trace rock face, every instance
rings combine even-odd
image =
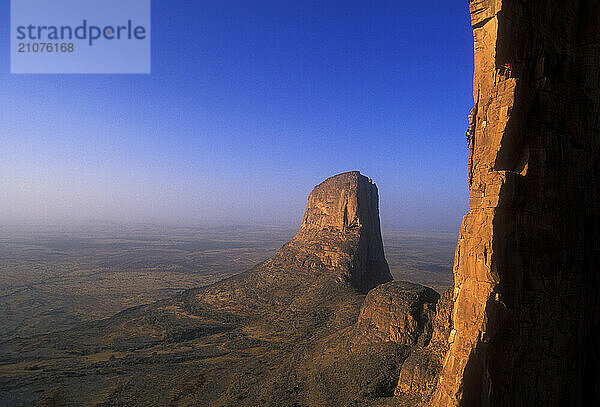
[[[470,7],[475,44],[474,108],[472,114],[468,176],[470,191],[470,211],[464,218],[455,255],[452,323],[454,328],[449,335],[450,347],[444,358],[442,371],[431,403],[436,406],[481,406],[598,405],[600,398],[599,384],[600,302],[600,181],[600,3],[596,0],[569,0],[562,2],[547,0],[471,0]]]
[[[428,342],[431,335],[431,321],[435,313],[435,305],[439,298],[439,294],[427,287],[403,281],[393,281],[377,286],[368,293],[363,303],[357,323],[358,336],[353,340],[353,344],[384,342],[390,341],[407,346],[415,346],[420,338]]]
[[[372,181],[358,172],[354,171],[340,174],[329,178],[315,187],[309,196],[306,210],[299,230],[292,240],[280,250],[279,257],[293,258],[295,263],[299,263],[312,270],[334,274],[338,282],[343,285],[351,286],[365,293],[378,284],[393,280],[384,253],[380,227],[377,187]]]

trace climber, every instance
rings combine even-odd
[[[466,133],[467,143],[470,145],[474,133],[475,127],[475,122],[477,111],[477,105],[475,105],[471,110],[468,119],[469,124]]]
[[[510,63],[506,63],[502,68],[503,68],[502,74],[508,78],[512,77],[512,66]]]

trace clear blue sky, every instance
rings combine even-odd
[[[465,126],[472,101],[473,48],[467,1],[406,2],[402,1],[152,1],[152,75],[9,75],[9,1],[3,1],[0,11],[0,46],[7,58],[0,59],[0,192],[0,222],[106,221],[205,224],[298,224],[311,188],[330,175],[356,168],[379,184],[383,227],[455,231],[467,209]]]

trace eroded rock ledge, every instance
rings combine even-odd
[[[437,292],[427,287],[403,281],[393,281],[377,286],[368,293],[363,303],[357,323],[357,335],[352,344],[384,342],[390,341],[407,346],[415,346],[418,342],[427,343],[431,336],[431,321],[435,314],[435,306],[440,296]]]

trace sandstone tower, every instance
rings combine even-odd
[[[339,283],[351,286],[365,293],[379,284],[393,280],[384,253],[380,227],[378,190],[375,184],[356,170],[331,177],[315,187],[309,196],[306,210],[299,230],[291,242],[282,248],[283,252],[299,257],[314,258],[317,262],[310,266],[335,273]]]

